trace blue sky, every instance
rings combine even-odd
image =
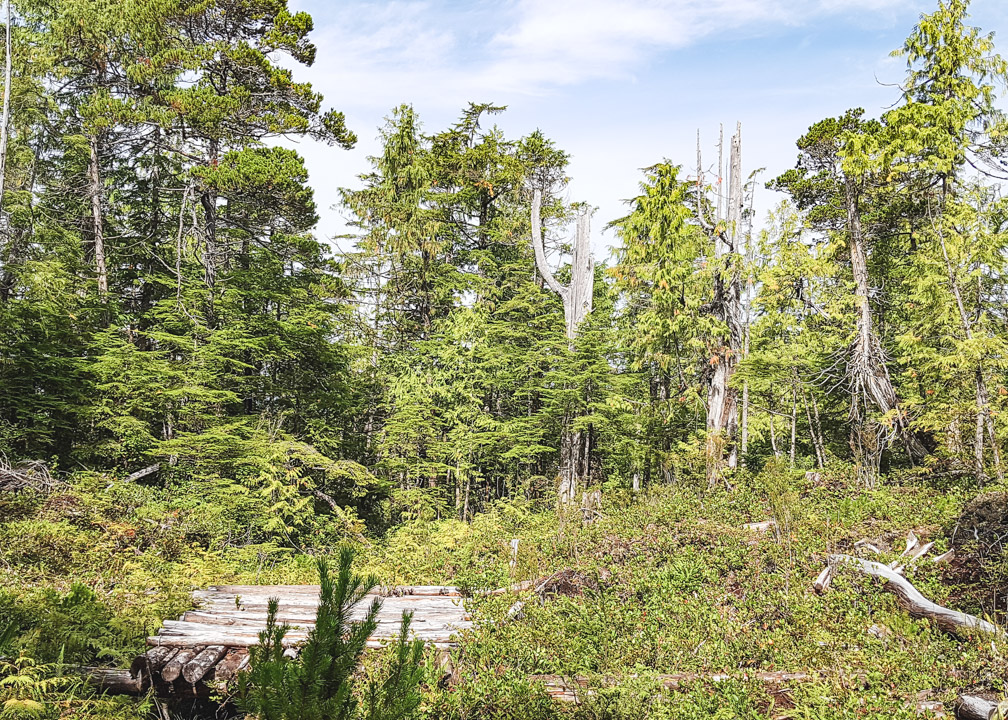
[[[695,164],[696,131],[700,130],[706,159],[715,157],[718,125],[724,122],[726,138],[739,120],[742,124],[744,172],[764,166],[766,180],[794,165],[794,142],[814,121],[858,106],[875,116],[896,100],[898,89],[885,86],[903,79],[904,60],[890,58],[923,12],[931,12],[938,0],[499,0],[492,2],[400,0],[388,2],[290,0],[291,9],[306,10],[315,18],[316,63],[295,73],[325,95],[327,105],[343,111],[360,140],[350,152],[309,142],[298,145],[308,164],[321,214],[319,233],[326,238],[345,231],[342,209],[330,207],[338,201],[337,187],[358,186],[357,175],[368,168],[367,156],[378,152],[377,130],[392,107],[405,102],[414,105],[428,132],[448,127],[470,100],[507,105],[508,111],[494,120],[512,138],[540,129],[571,155],[569,197],[596,205],[592,245],[603,260],[616,239],[600,231],[605,223],[624,213],[623,200],[635,195],[643,167],[666,158],[689,166]],[[1008,56],[1008,0],[973,0],[971,23],[995,32],[1000,52]],[[763,216],[780,198],[766,189],[757,194],[757,213]]]

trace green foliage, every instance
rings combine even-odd
[[[556,717],[561,713],[530,674],[587,673],[594,693],[574,717],[899,717],[915,694],[955,682],[1003,690],[1004,649],[958,640],[906,615],[872,583],[843,572],[823,597],[806,592],[826,553],[869,537],[889,562],[909,528],[962,552],[947,572],[924,562],[908,572],[929,596],[1003,620],[978,577],[1004,584],[1005,553],[954,536],[979,485],[1004,474],[1008,203],[989,172],[1003,170],[1008,133],[1001,97],[1008,71],[990,36],[969,25],[965,0],[943,0],[919,21],[896,54],[908,63],[896,105],[875,119],[856,108],[816,122],[797,141],[797,166],[768,184],[788,196],[733,254],[721,257],[696,216],[718,194],[668,159],[648,167],[626,216],[612,223],[620,243],[611,266],[598,265],[592,313],[569,342],[560,301],[538,283],[530,244],[530,189],[543,190],[546,248],[562,282],[570,275],[565,227],[583,205],[560,200],[570,157],[540,132],[512,138],[493,122],[504,107],[471,102],[447,128],[425,129],[412,106],[393,108],[368,171],[339,195],[353,231],[340,253],[314,234],[320,208],[303,159],[277,139],[307,137],[349,148],[357,138],[296,70],[316,60],[312,18],[281,0],[15,2],[12,108],[0,249],[0,474],[20,458],[45,459],[62,484],[50,495],[0,493],[0,614],[4,715],[111,717],[145,712],[144,704],[107,704],[59,677],[58,663],[124,663],[162,621],[189,608],[191,587],[223,582],[303,582],[322,574],[323,602],[316,631],[297,659],[284,655],[285,630],[275,604],[244,689],[245,708],[262,717]],[[460,682],[450,691],[434,687],[405,628],[388,652],[361,660],[374,612],[354,623],[347,611],[374,582],[351,571],[349,550],[315,567],[349,540],[360,548],[359,560],[385,583],[452,583],[475,595],[465,601],[480,621],[454,652]],[[745,412],[746,453],[729,489],[707,487],[706,390],[728,331],[715,294],[737,276],[746,335],[732,383]],[[873,315],[880,374],[891,376],[899,409],[858,414],[873,400],[851,391],[855,318],[865,308]],[[585,475],[604,497],[596,517],[552,509],[565,434],[583,437]],[[515,598],[476,593],[563,570],[579,590],[525,598],[524,618],[508,615]],[[744,676],[713,684],[704,675],[742,669],[812,669],[822,674],[780,697]],[[872,491],[857,486],[859,444],[875,431],[884,475]],[[897,426],[909,429],[928,453],[917,468],[887,442]],[[855,283],[854,223],[861,226],[867,292]],[[672,697],[655,678],[670,671],[698,674]],[[755,537],[741,525],[770,518],[775,530]],[[156,464],[158,472],[124,483],[132,471]],[[882,624],[893,637],[865,634]]]
[[[357,575],[352,568],[354,550],[345,547],[339,554],[335,578],[326,559],[318,560],[320,596],[315,625],[295,658],[286,656],[285,636],[289,628],[286,624],[277,624],[279,602],[275,597],[269,601],[266,629],[260,633],[260,643],[251,649],[249,671],[239,676],[238,701],[244,710],[263,720],[346,719],[364,717],[368,720],[397,720],[411,716],[420,701],[418,686],[422,678],[422,642],[408,639],[410,616],[404,613],[400,634],[394,645],[394,657],[386,678],[368,684],[363,715],[359,711],[353,689],[353,677],[370,636],[376,630],[380,599],[373,600],[361,620],[351,620],[351,609],[363,600],[376,583],[373,578]]]

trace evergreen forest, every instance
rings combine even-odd
[[[972,26],[966,0],[937,0],[893,51],[903,74],[881,114],[841,106],[799,136],[776,177],[747,164],[747,143],[760,141],[732,118],[698,136],[696,157],[653,156],[621,218],[599,217],[590,199],[571,196],[570,154],[544,129],[509,137],[498,124],[507,107],[481,100],[459,108],[455,122],[431,128],[409,103],[390,108],[381,128],[353,127],[302,75],[327,48],[313,44],[313,18],[280,0],[7,0],[3,17],[4,76],[0,128],[0,719],[248,717],[261,720],[455,718],[605,719],[1008,718],[1008,526],[1008,66],[990,31]],[[203,683],[199,697],[146,687],[122,694],[99,678],[124,671],[205,587],[320,585],[315,629],[292,647],[282,590],[261,610],[267,622],[233,683]],[[374,648],[381,603],[419,586],[451,587],[470,621],[440,650],[411,637],[435,621],[416,613]],[[296,140],[309,139],[354,152],[360,135],[378,132],[381,147],[351,187],[314,187]],[[321,213],[348,218],[339,242],[316,231]]]

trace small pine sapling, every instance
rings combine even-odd
[[[376,598],[369,605],[362,620],[351,620],[351,611],[378,584],[373,577],[352,572],[354,549],[344,548],[340,554],[334,576],[326,559],[319,559],[320,596],[315,625],[296,657],[290,657],[285,648],[285,638],[290,626],[278,623],[279,599],[271,598],[268,604],[267,626],[259,635],[259,644],[251,649],[249,671],[239,675],[237,701],[242,710],[262,720],[353,720],[365,715],[369,720],[399,720],[410,716],[419,704],[418,688],[422,674],[423,641],[408,641],[409,616],[404,614],[402,628],[395,647],[395,657],[388,676],[383,682],[373,684],[367,689],[365,711],[361,714],[354,691],[354,677],[369,638],[376,630],[381,601]]]

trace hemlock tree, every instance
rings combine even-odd
[[[943,0],[935,12],[923,16],[896,55],[906,57],[908,73],[903,88],[903,104],[886,114],[886,159],[892,172],[907,178],[908,189],[923,210],[921,264],[932,264],[919,278],[942,277],[945,294],[959,320],[958,337],[949,350],[965,361],[973,376],[975,429],[973,444],[974,473],[979,477],[985,473],[985,433],[998,477],[1003,476],[997,435],[991,411],[986,366],[1004,356],[1006,347],[990,318],[991,289],[984,290],[984,278],[996,283],[1004,264],[1004,234],[990,227],[992,196],[966,173],[971,167],[983,175],[1005,178],[1004,145],[1008,122],[997,104],[996,85],[1008,85],[1008,63],[993,50],[993,33],[983,36],[978,28],[966,26],[968,0]],[[936,297],[918,283],[917,289],[923,297]]]

